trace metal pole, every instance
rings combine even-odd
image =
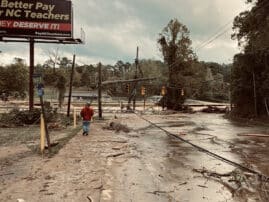
[[[29,75],[29,110],[32,110],[34,107],[34,85],[33,81],[34,65],[34,39],[31,38],[30,41],[30,58]]]
[[[101,67],[101,63],[99,63],[98,66],[98,111],[99,119],[102,119],[102,82]]]
[[[70,109],[71,101],[72,91],[73,79],[74,71],[75,61],[76,55],[73,55],[73,60],[71,73],[70,80],[69,91],[68,104],[67,113],[67,117],[71,116],[70,115]]]

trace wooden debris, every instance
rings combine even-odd
[[[269,138],[269,135],[265,134],[237,134],[237,136],[241,136],[254,137],[265,137]]]
[[[50,146],[53,147],[57,146],[59,143],[60,142],[53,142],[55,143],[51,143]],[[48,149],[48,146],[46,144],[45,149]]]
[[[103,185],[101,184],[98,186],[93,188],[96,189],[101,189],[99,190],[103,189]]]
[[[128,142],[125,140],[101,140],[96,142],[109,142],[120,143],[124,144]]]
[[[197,172],[202,174],[203,175],[207,174],[206,175],[219,178],[224,177],[228,177],[232,175],[232,172],[222,174],[214,172],[209,171],[205,169],[193,169],[194,172]]]
[[[87,196],[87,198],[90,202],[94,202],[93,201],[90,196]]]
[[[208,113],[226,113],[227,111],[227,109],[226,108],[222,109],[224,108],[219,108],[215,106],[209,106],[206,108],[201,110],[201,112]]]
[[[119,153],[115,154],[111,154],[107,156],[107,158],[112,157],[116,157],[126,154],[124,153]]]
[[[209,188],[207,186],[201,185],[196,185],[203,188]]]
[[[149,192],[145,192],[147,193],[156,195],[163,194],[172,193],[175,191],[163,191],[155,190],[157,191]]]
[[[0,176],[2,176],[13,175],[15,173],[3,173],[5,174],[0,174]]]
[[[113,146],[112,150],[120,150],[122,148],[114,147]]]
[[[205,178],[213,180],[220,183],[226,187],[231,193],[233,196],[242,194],[243,193],[248,193],[253,194],[253,189],[252,191],[251,183],[255,177],[256,176],[249,175],[249,173],[245,174],[245,173],[237,169],[231,172],[225,173],[223,174],[206,170],[205,168],[201,169],[193,169],[194,172],[197,172],[202,174]],[[247,178],[250,177],[249,179]]]

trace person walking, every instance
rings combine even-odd
[[[83,136],[85,135],[86,137],[89,133],[90,127],[90,122],[94,114],[94,110],[91,107],[91,105],[88,101],[82,110],[81,110],[80,114],[83,119]]]

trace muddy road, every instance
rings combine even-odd
[[[14,145],[0,150],[1,165],[0,176],[0,197],[2,201],[15,201],[20,198],[29,201],[104,201],[123,202],[132,201],[136,202],[197,201],[269,201],[269,183],[258,179],[256,175],[243,171],[201,152],[189,145],[169,136],[165,133],[134,114],[123,114],[116,114],[117,120],[114,114],[104,114],[110,119],[100,122],[93,122],[90,136],[84,137],[79,133],[55,156],[51,158],[42,158],[36,154],[32,154],[20,145],[17,153],[14,153]],[[202,113],[190,114],[160,112],[143,114],[143,118],[148,119],[164,129],[228,159],[253,169],[268,176],[269,172],[269,137],[258,137],[238,136],[238,134],[268,134],[267,126],[256,126],[245,123],[235,123],[223,118],[221,114],[206,114]],[[128,126],[130,132],[123,132],[120,127],[115,131],[108,127],[111,122]],[[4,151],[10,151],[11,155],[3,155]],[[24,152],[24,156],[20,154],[20,149]]]
[[[249,201],[268,201],[268,184],[257,182],[254,176],[250,179],[241,181],[240,189],[236,184],[227,182],[234,179],[232,174],[227,179],[223,178],[213,178],[203,175],[196,171],[209,171],[224,174],[231,173],[238,173],[236,176],[244,178],[245,174],[226,163],[200,152],[188,145],[168,136],[163,132],[137,117],[132,117],[131,120],[127,118],[123,121],[131,128],[135,128],[139,138],[130,140],[136,145],[137,159],[132,159],[118,169],[116,169],[116,179],[125,179],[121,181],[116,180],[114,184],[118,185],[116,189],[123,190],[115,194],[116,201],[128,201],[128,199],[134,199],[134,201]],[[268,151],[269,139],[253,138],[240,138],[236,135],[244,133],[266,133],[266,127],[256,127],[248,125],[233,123],[223,118],[223,115],[197,113],[190,115],[176,114],[167,116],[159,115],[147,115],[143,117],[172,133],[177,134],[187,140],[226,158],[269,175],[268,164],[269,166]],[[258,186],[263,186],[261,191]]]

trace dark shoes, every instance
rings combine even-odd
[[[83,135],[84,136],[88,136],[88,133],[87,132],[83,132],[82,136]]]

